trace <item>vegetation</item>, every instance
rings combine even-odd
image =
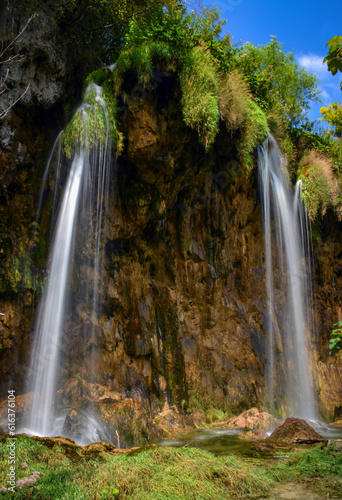
[[[329,351],[331,355],[337,353],[337,352],[342,351],[342,321],[340,321],[332,326],[336,327],[332,330],[330,341],[329,344]]]
[[[342,72],[342,36],[335,36],[330,39],[325,46],[329,47],[328,54],[324,59],[323,62],[327,62],[328,70],[335,76],[338,72]],[[342,81],[341,83],[341,91],[342,89]]]
[[[100,94],[98,94],[98,87],[94,84],[88,88],[85,98],[86,105],[77,111],[65,130],[62,137],[63,150],[68,158],[71,158],[73,150],[75,144],[79,144],[82,147],[86,147],[89,149],[96,144],[103,148],[108,140],[109,121],[109,117],[107,112],[107,108]],[[112,125],[111,130],[115,131],[115,126]]]
[[[318,79],[304,68],[299,69],[292,52],[286,54],[282,45],[276,37],[272,37],[270,43],[257,47],[248,42],[240,48],[237,57],[237,67],[242,71],[256,101],[265,111],[277,112],[283,118],[289,121],[292,126],[297,126],[303,123],[311,102],[319,102]]]
[[[330,206],[337,205],[339,194],[339,188],[337,180],[334,175],[331,160],[313,150],[305,153],[300,163],[300,168],[299,179],[302,180],[302,192],[304,201],[311,219],[314,220],[318,217],[323,217]]]
[[[327,107],[321,107],[320,112],[323,116],[322,120],[323,119],[329,123],[334,129],[330,132],[335,136],[341,138],[342,136],[342,104],[335,102]]]
[[[182,92],[181,104],[185,123],[198,131],[200,140],[204,144],[206,149],[214,142],[219,126],[218,87],[218,82],[214,66],[208,53],[201,47],[195,47],[189,52],[185,58],[183,67],[180,74],[180,84]]]
[[[16,443],[16,456],[17,460],[16,479],[20,483],[16,487],[16,494],[6,491],[6,498],[28,498],[46,500],[51,498],[68,499],[75,498],[92,500],[110,498],[162,499],[177,500],[192,498],[205,499],[239,498],[243,499],[254,498],[265,495],[276,482],[301,481],[311,478],[312,484],[321,492],[333,494],[340,491],[342,484],[342,471],[341,452],[333,446],[293,452],[288,459],[279,460],[266,467],[261,460],[253,461],[230,455],[223,457],[216,457],[210,453],[199,449],[190,447],[182,448],[158,447],[136,450],[125,454],[102,451],[99,455],[95,450],[80,453],[80,448],[66,443],[55,443],[51,440],[39,441],[23,436],[18,436]],[[5,488],[9,469],[6,436],[2,436],[0,443],[0,487]]]

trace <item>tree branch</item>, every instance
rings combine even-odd
[[[25,91],[11,104],[0,113],[0,120],[4,119],[7,115],[9,111],[13,108],[13,106],[21,100],[27,92],[29,89],[30,85],[29,83]]]
[[[26,23],[24,27],[16,37],[5,47],[0,54],[0,59],[1,59],[7,50],[14,45],[15,42],[17,41],[27,28],[33,18],[37,16],[37,13],[33,13]]]

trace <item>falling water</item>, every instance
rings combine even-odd
[[[33,401],[28,426],[30,432],[40,435],[53,435],[56,431],[56,423],[60,420],[55,408],[55,400],[59,377],[68,360],[61,360],[61,345],[66,335],[71,335],[73,330],[79,329],[79,323],[86,323],[83,333],[85,348],[94,341],[93,323],[95,314],[100,312],[101,276],[103,265],[102,251],[105,214],[105,207],[108,202],[110,171],[110,147],[108,117],[106,107],[102,97],[102,89],[92,83],[87,89],[84,103],[78,110],[74,118],[75,128],[78,135],[72,148],[71,160],[67,160],[61,152],[64,134],[61,134],[54,147],[57,165],[53,176],[50,171],[51,157],[42,183],[47,184],[49,177],[53,179],[53,206],[58,205],[54,231],[50,249],[47,280],[37,316],[27,390],[34,393]],[[39,203],[41,211],[42,194]],[[61,191],[61,185],[64,181],[64,186]],[[47,188],[44,184],[41,191]],[[67,172],[67,180],[63,179]],[[77,319],[74,323],[71,318]]]
[[[307,220],[300,197],[300,183],[296,187],[295,195],[291,193],[283,159],[275,141],[270,135],[263,146],[259,147],[258,154],[259,179],[263,205],[267,304],[265,325],[268,337],[267,369],[267,398],[270,411],[314,420],[316,415],[310,346],[313,324],[311,320],[311,290],[310,243]]]

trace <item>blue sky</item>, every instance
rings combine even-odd
[[[227,21],[224,31],[232,34],[232,42],[236,45],[241,39],[244,43],[248,41],[256,45],[269,43],[271,35],[275,35],[284,46],[285,52],[293,52],[297,62],[311,71],[319,78],[320,84],[322,104],[314,105],[307,115],[309,119],[314,120],[320,117],[319,109],[322,105],[326,106],[335,101],[342,102],[342,95],[340,84],[342,77],[342,73],[332,76],[323,63],[323,59],[327,52],[326,43],[333,36],[342,35],[342,0],[289,0],[285,1],[257,0],[218,0],[214,1],[205,0],[201,2],[205,6],[215,5],[221,8],[222,17]]]

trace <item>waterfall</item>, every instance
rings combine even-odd
[[[312,296],[310,253],[310,238],[308,230],[308,221],[301,200],[301,185],[297,184],[295,194],[291,192],[282,156],[274,139],[270,136],[258,150],[259,183],[262,201],[265,249],[266,291],[266,304],[265,325],[267,336],[267,403],[269,410],[283,416],[295,416],[314,420],[316,416],[310,342],[313,333],[313,322],[311,318]]]
[[[43,436],[53,435],[56,431],[59,414],[55,407],[55,401],[59,380],[63,371],[67,371],[66,366],[71,363],[74,352],[61,352],[63,342],[69,337],[69,345],[73,345],[73,331],[83,342],[83,349],[85,353],[95,340],[94,325],[100,316],[102,284],[105,209],[109,200],[111,156],[108,116],[101,88],[93,84],[88,87],[83,104],[77,111],[68,129],[60,135],[56,143],[43,179],[42,193],[46,190],[49,179],[53,189],[53,203],[51,220],[55,224],[49,254],[47,280],[39,307],[34,332],[33,345],[26,392],[34,392],[32,407],[27,425],[29,432]],[[90,355],[85,362],[84,370],[94,374],[94,356]],[[63,152],[66,148],[71,136],[73,142],[68,151],[69,160]],[[56,172],[51,172],[53,155],[57,158]],[[39,199],[39,212],[42,208],[43,194]]]

